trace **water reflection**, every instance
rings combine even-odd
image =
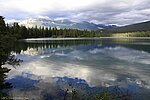
[[[21,42],[17,44],[13,52],[16,56],[24,61],[21,66],[16,69],[12,69],[8,75],[7,81],[13,84],[14,88],[9,91],[9,95],[14,97],[19,96],[27,97],[31,98],[55,100],[57,99],[59,100],[64,99],[67,90],[67,97],[69,97],[71,92],[75,89],[76,91],[80,92],[80,97],[86,98],[88,93],[88,95],[93,93],[93,95],[101,92],[106,89],[113,94],[118,94],[118,92],[124,94],[128,93],[132,94],[132,99],[139,99],[146,100],[149,98],[150,88],[150,77],[149,79],[150,73],[150,66],[149,68],[150,54],[147,45],[139,45],[140,49],[135,47],[135,43],[138,41],[132,42],[114,42],[111,40],[108,41],[104,40],[89,40],[83,41],[80,40],[76,41],[52,41],[48,43],[31,43],[25,43]]]

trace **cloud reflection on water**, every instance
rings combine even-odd
[[[50,93],[53,91],[52,90],[56,92],[57,88],[56,84],[57,80],[57,77],[66,77],[75,79],[76,78],[82,79],[86,81],[89,86],[93,87],[98,86],[107,87],[119,85],[121,87],[127,88],[132,87],[131,90],[134,86],[134,90],[137,90],[141,88],[150,89],[150,77],[149,79],[150,73],[149,74],[150,67],[149,69],[150,54],[146,52],[134,50],[119,46],[109,47],[104,47],[101,45],[96,48],[90,48],[86,50],[87,51],[77,48],[73,47],[69,47],[56,49],[43,49],[42,52],[31,48],[24,52],[21,52],[21,55],[16,55],[24,60],[24,61],[21,65],[21,66],[16,69],[12,69],[10,73],[8,75],[8,80],[14,79],[18,76],[22,76],[23,77],[31,80],[35,80],[40,81],[37,83],[33,85],[37,88],[37,86],[40,94],[43,90],[49,92],[47,93],[56,94],[54,93]],[[36,94],[36,90],[32,90],[32,95]],[[16,93],[21,92],[18,90],[14,90]],[[65,84],[65,89],[68,88]],[[28,90],[28,94],[31,93]],[[47,89],[49,88],[50,90]]]

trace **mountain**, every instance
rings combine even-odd
[[[112,29],[110,29],[110,31],[115,32],[121,32],[119,33],[123,32],[121,33],[126,32],[131,32],[144,31],[150,31],[150,21],[145,21],[147,22],[135,23],[137,24],[128,25],[116,28]]]
[[[96,24],[84,21],[82,22],[75,22],[68,20],[64,19],[66,20],[56,20],[48,18],[29,18],[31,19],[21,20],[17,23],[19,23],[19,25],[23,25],[29,27],[33,27],[38,26],[38,27],[42,26],[47,27],[52,27],[63,28],[72,29],[87,30],[91,30],[106,29],[111,29],[118,26],[112,25]],[[10,22],[9,24],[11,24]]]

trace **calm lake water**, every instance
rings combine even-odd
[[[115,95],[126,94],[131,94],[130,100],[150,100],[150,39],[92,39],[82,40],[35,40],[23,42],[17,42],[12,53],[16,55],[16,57],[23,60],[20,66],[18,66],[15,68],[11,66],[7,66],[12,70],[8,74],[7,81],[13,84],[13,88],[8,90],[7,89],[8,94],[13,97],[22,97],[30,99],[39,100],[63,100],[65,95],[66,99],[72,96],[70,95],[74,89],[77,93],[79,98],[83,98],[83,100],[90,95],[95,95],[100,93],[106,90]]]

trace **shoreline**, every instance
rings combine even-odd
[[[94,37],[92,38],[34,38],[22,39],[19,41],[41,41],[46,40],[44,41],[48,40],[52,40],[50,41],[55,40],[91,40],[95,39],[93,40],[104,39],[150,39],[150,37]]]

